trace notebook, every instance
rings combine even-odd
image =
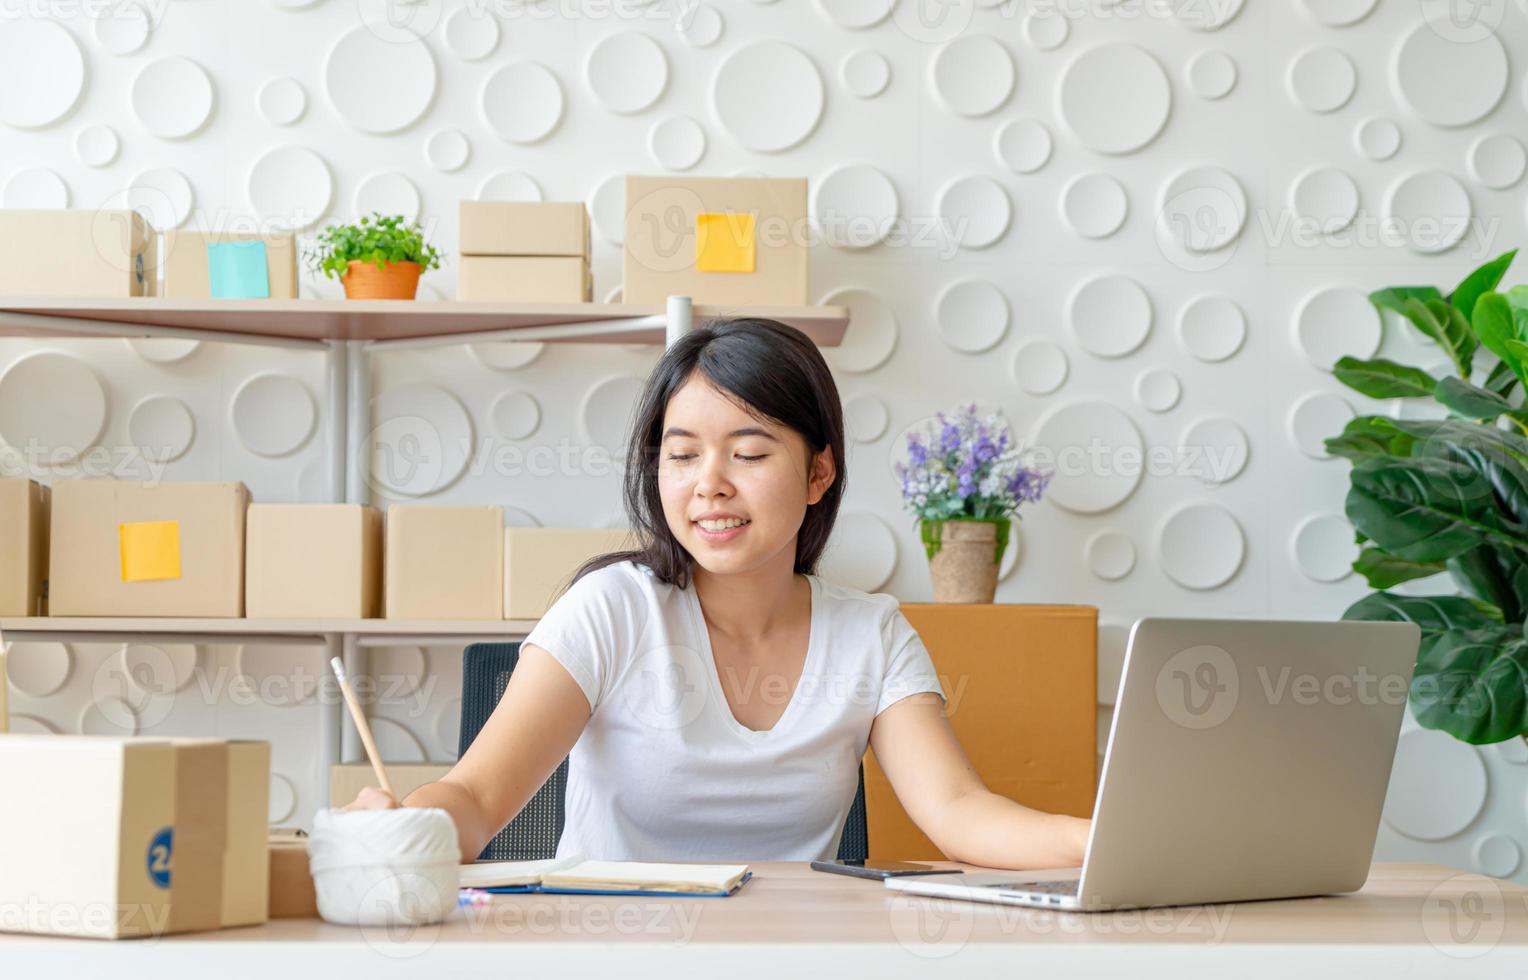
[[[717,865],[585,860],[582,856],[572,855],[560,859],[474,863],[461,866],[460,885],[500,893],[524,892],[672,896],[724,896],[732,893],[751,877],[746,865]]]

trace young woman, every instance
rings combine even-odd
[[[740,318],[695,329],[669,348],[655,367],[636,410],[625,477],[626,506],[641,549],[590,560],[528,636],[501,701],[469,749],[445,778],[409,793],[402,805],[443,808],[455,818],[463,861],[473,860],[571,752],[560,853],[607,859],[698,861],[832,859],[856,791],[860,761],[868,742],[910,818],[951,859],[981,866],[1015,869],[1077,866],[1083,858],[1089,821],[1036,811],[988,791],[965,757],[943,712],[943,695],[927,651],[891,595],[862,593],[814,575],[844,494],[845,458],[841,403],[828,367],[806,335],[773,320]],[[351,807],[397,806],[380,790],[366,789]]]

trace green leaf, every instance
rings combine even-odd
[[[1409,455],[1414,439],[1396,427],[1393,420],[1383,416],[1361,416],[1353,419],[1345,426],[1341,435],[1324,440],[1326,452],[1357,462],[1377,455]]]
[[[1411,300],[1418,300],[1425,304],[1428,300],[1438,300],[1443,298],[1441,291],[1431,286],[1401,286],[1383,289],[1370,293],[1369,298],[1372,304],[1382,310],[1388,310],[1403,316],[1408,316],[1407,305]]]
[[[1503,342],[1506,350],[1526,366],[1528,366],[1528,343],[1519,340],[1509,339]]]
[[[1510,305],[1505,297],[1495,292],[1479,297],[1472,320],[1472,326],[1482,346],[1497,356],[1517,376],[1522,380],[1524,360],[1521,355],[1507,346],[1509,341],[1521,341],[1520,326]]]
[[[1426,397],[1434,394],[1436,379],[1423,370],[1384,359],[1360,360],[1346,355],[1337,361],[1333,373],[1339,381],[1351,388],[1372,398],[1381,399],[1408,397]]]
[[[1514,738],[1528,732],[1528,641],[1518,629],[1487,629],[1451,630],[1442,634],[1419,655],[1410,691],[1410,700],[1415,718],[1423,727],[1440,730],[1470,744],[1489,744]]]
[[[1364,597],[1348,607],[1341,618],[1345,620],[1388,621],[1402,621],[1416,623],[1426,635],[1456,629],[1472,629],[1501,627],[1503,622],[1498,611],[1482,609],[1480,605],[1462,596],[1404,596],[1381,591]]]
[[[1436,438],[1425,441],[1420,448],[1420,456],[1458,464],[1468,470],[1468,477],[1452,489],[1460,495],[1489,502],[1494,513],[1504,521],[1521,527],[1528,526],[1528,469],[1512,454],[1503,449],[1503,441],[1490,436],[1478,437],[1475,432],[1489,427],[1475,425],[1451,438]]]
[[[1513,572],[1522,566],[1508,551],[1484,545],[1448,560],[1446,567],[1461,591],[1501,610],[1504,621],[1514,622],[1522,619],[1523,609],[1516,594],[1512,580]]]
[[[1414,420],[1400,419],[1390,420],[1393,427],[1413,440],[1409,455],[1434,456],[1449,456],[1453,451],[1450,446],[1470,446],[1509,457],[1520,465],[1528,466],[1528,440],[1520,434],[1455,418],[1440,420]]]
[[[1468,380],[1472,372],[1474,354],[1478,347],[1478,342],[1469,321],[1459,309],[1445,301],[1427,301],[1426,307],[1442,328],[1445,340],[1444,348],[1455,365],[1460,377]]]
[[[1514,249],[1482,265],[1467,276],[1447,298],[1448,302],[1457,309],[1468,319],[1472,317],[1479,298],[1494,291],[1518,252]]]
[[[1351,524],[1383,550],[1400,558],[1418,562],[1442,562],[1486,541],[1493,541],[1528,552],[1528,530],[1501,514],[1489,487],[1482,487],[1478,475],[1462,462],[1436,457],[1372,457],[1355,465],[1344,509]]]
[[[1385,589],[1404,582],[1435,575],[1446,570],[1444,564],[1407,561],[1388,554],[1379,548],[1370,547],[1363,549],[1353,566],[1354,570],[1363,576],[1372,588]]]
[[[1435,394],[1438,401],[1460,416],[1470,419],[1493,420],[1513,411],[1511,404],[1501,396],[1456,377],[1449,376],[1439,382]]]
[[[1492,369],[1483,386],[1488,390],[1505,398],[1510,396],[1519,381],[1510,364],[1505,361],[1499,361]]]

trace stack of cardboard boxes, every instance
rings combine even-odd
[[[458,272],[457,298],[462,301],[577,303],[592,301],[592,278],[590,270],[590,222],[583,202],[461,201],[459,217],[460,266]]]

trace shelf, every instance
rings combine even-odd
[[[0,630],[8,634],[99,634],[103,635],[180,634],[247,636],[316,636],[328,634],[343,634],[387,636],[523,636],[535,626],[536,620],[269,619],[215,618],[38,617],[0,619]]]
[[[63,297],[0,297],[0,336],[48,337],[67,336],[105,336],[137,337],[209,335],[209,339],[281,340],[312,344],[333,340],[385,342],[436,341],[470,342],[472,335],[524,331],[526,341],[664,344],[665,306],[656,304],[513,304],[449,301],[339,300],[270,299],[258,300],[218,300],[157,298],[104,299]],[[773,306],[738,308],[698,305],[693,307],[695,323],[714,316],[758,316],[776,319],[801,329],[820,346],[838,346],[848,323],[848,309],[841,306]]]

